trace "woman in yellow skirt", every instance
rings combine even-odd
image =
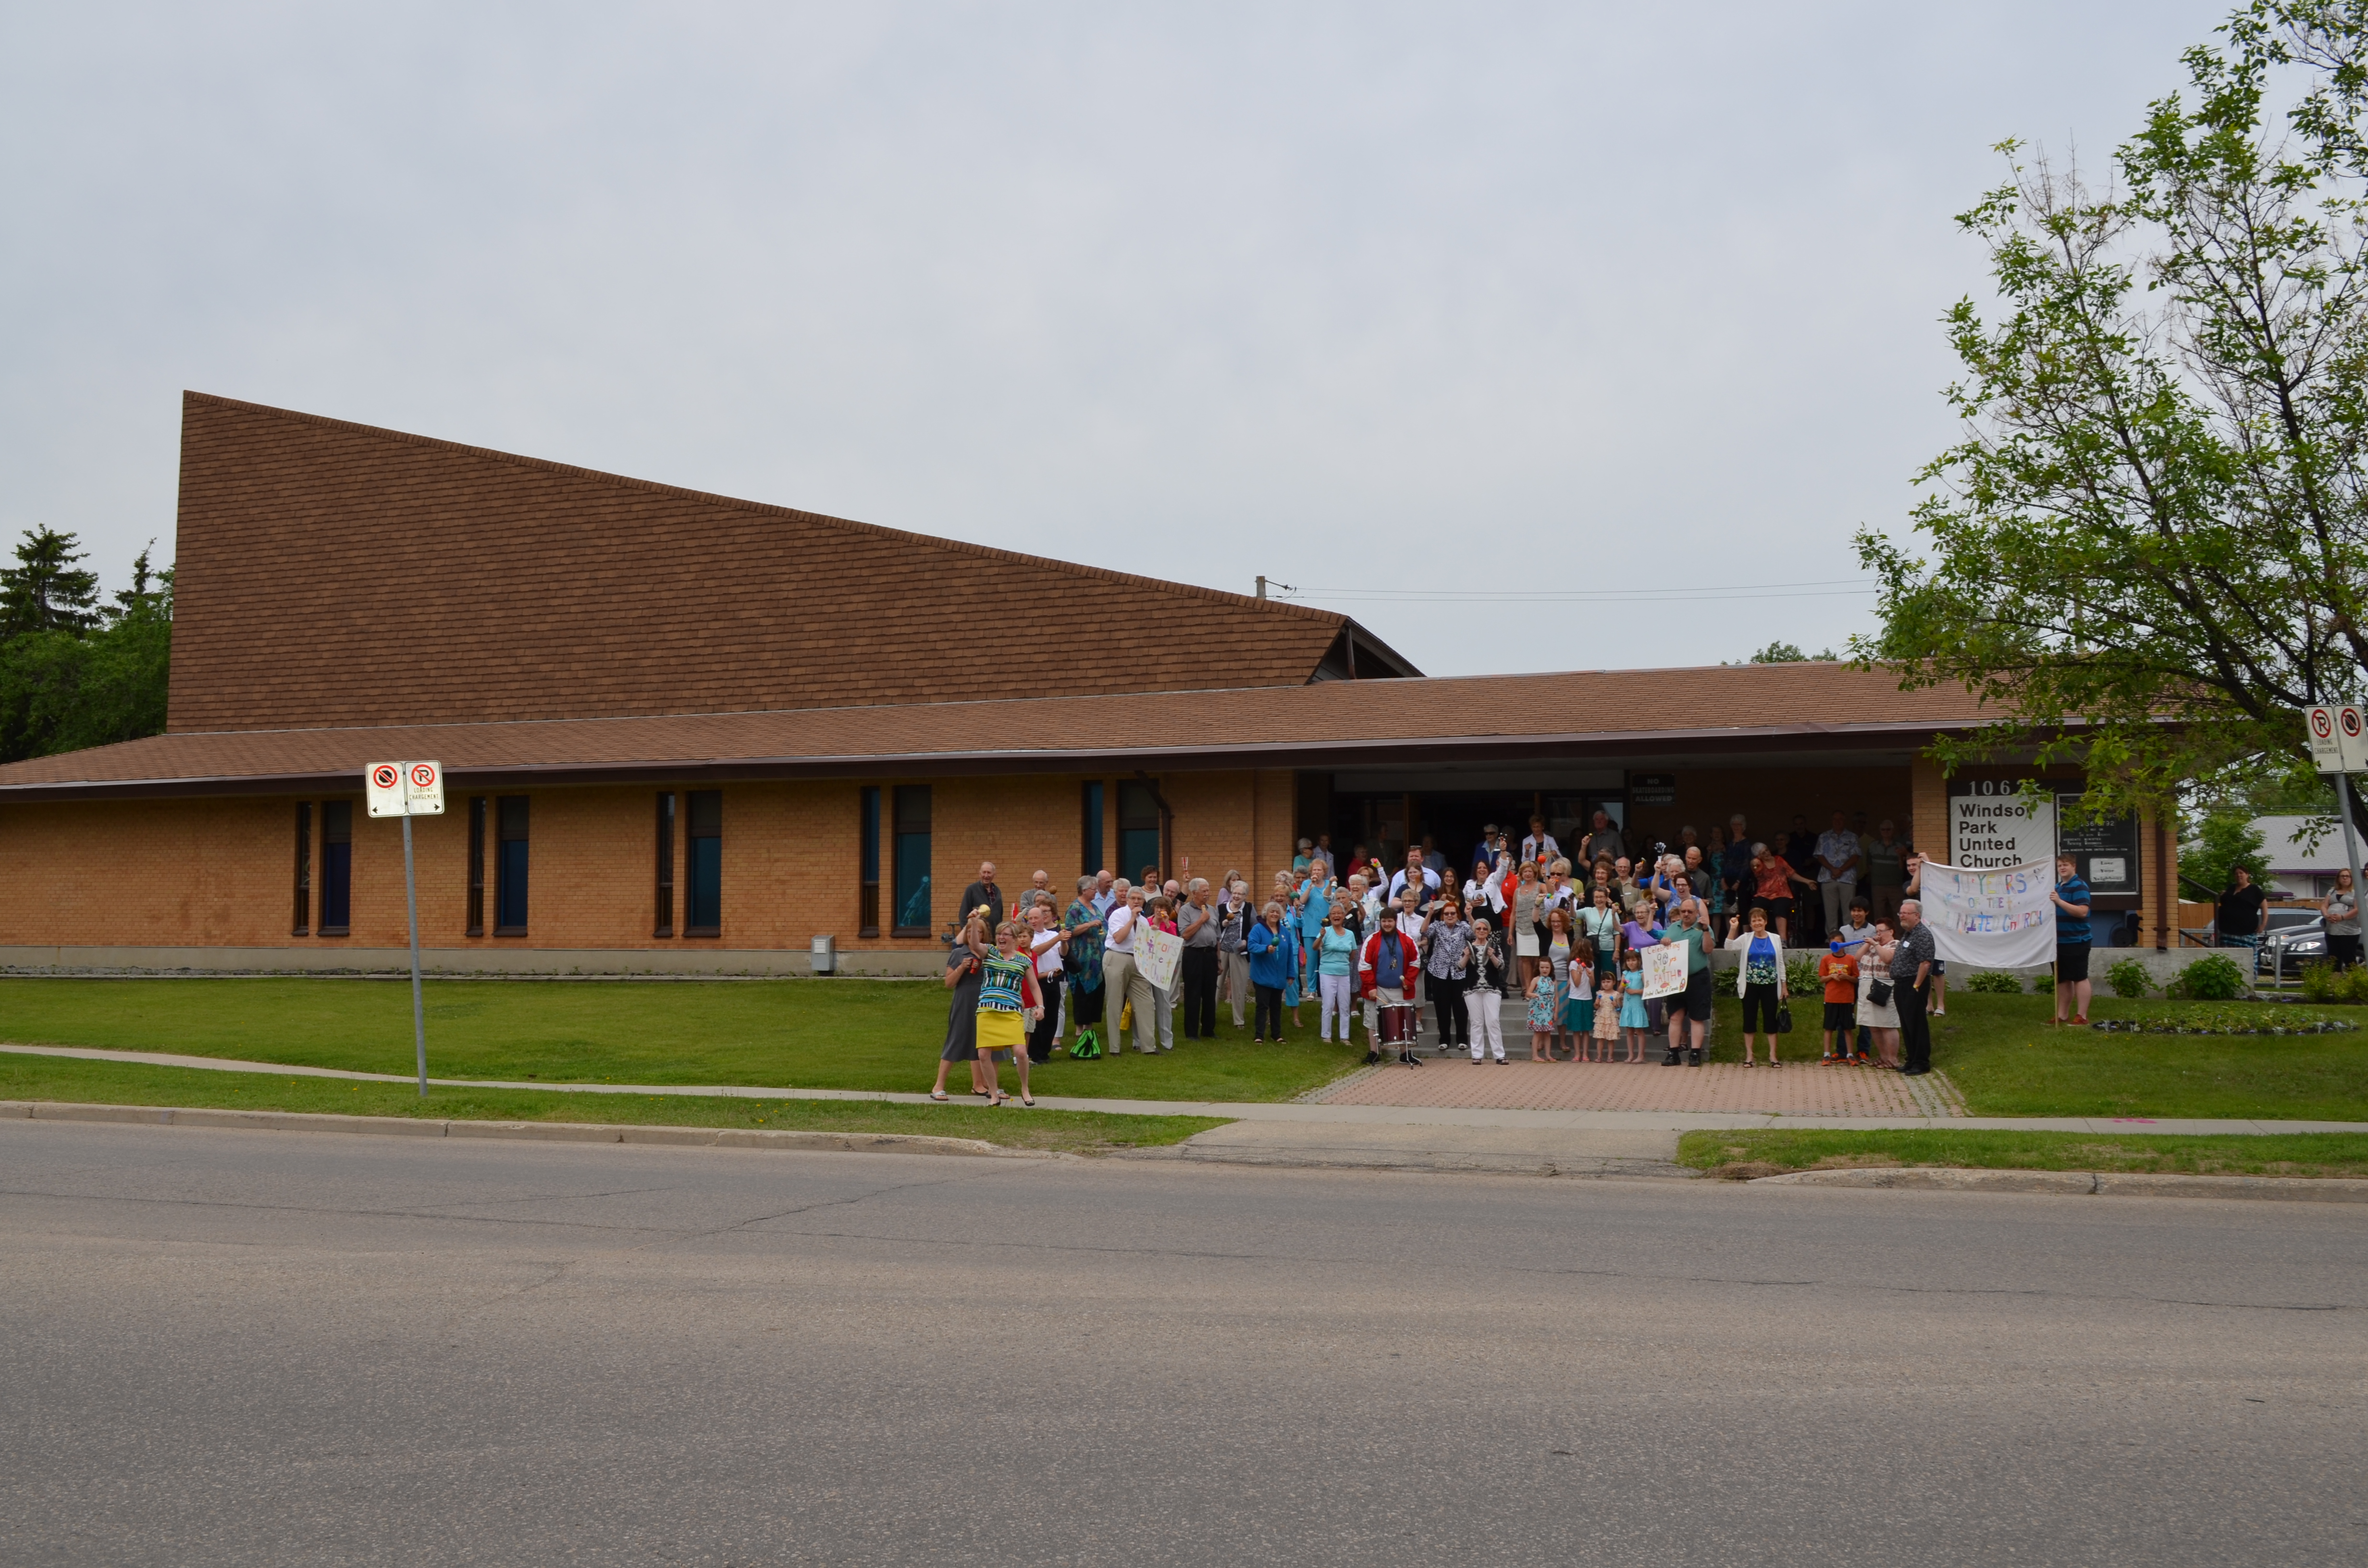
[[[1025,1107],[1033,1107],[1029,1085],[1030,1062],[1025,1046],[1029,1013],[1042,1009],[1030,960],[1019,951],[1020,929],[1016,922],[1007,921],[996,929],[996,951],[982,954],[982,977],[976,1013],[977,1051],[992,1106],[1000,1107],[1008,1097],[1000,1088],[999,1063],[1008,1053],[1016,1060],[1019,1081],[1019,1101]]]

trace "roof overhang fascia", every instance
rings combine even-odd
[[[448,785],[461,791],[528,785],[689,784],[731,781],[916,778],[1149,770],[1204,771],[1275,767],[1352,768],[1447,762],[1597,761],[1626,756],[1713,756],[1803,750],[1873,752],[1919,749],[1937,737],[1985,726],[1911,722],[1523,735],[1440,736],[1122,747],[594,761],[447,767]],[[360,767],[339,770],[122,780],[87,780],[0,786],[0,805],[55,801],[358,792]]]

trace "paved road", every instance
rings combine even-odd
[[[361,1562],[1563,1563],[2361,1562],[2368,1554],[2368,1210],[2358,1206],[1769,1189],[1716,1184],[1293,1171],[1149,1162],[1043,1162],[438,1141],[0,1122],[0,1554],[12,1563]]]

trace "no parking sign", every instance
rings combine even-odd
[[[442,814],[444,811],[443,776],[440,763],[433,761],[375,762],[365,770],[367,813],[373,818]]]

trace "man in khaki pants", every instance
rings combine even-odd
[[[1105,1007],[1111,1051],[1120,1049],[1119,1023],[1128,1004],[1133,1006],[1135,1047],[1140,1054],[1156,1053],[1155,1006],[1151,983],[1135,966],[1135,942],[1144,903],[1143,892],[1121,878],[1111,884],[1115,901],[1107,918],[1103,962]]]

